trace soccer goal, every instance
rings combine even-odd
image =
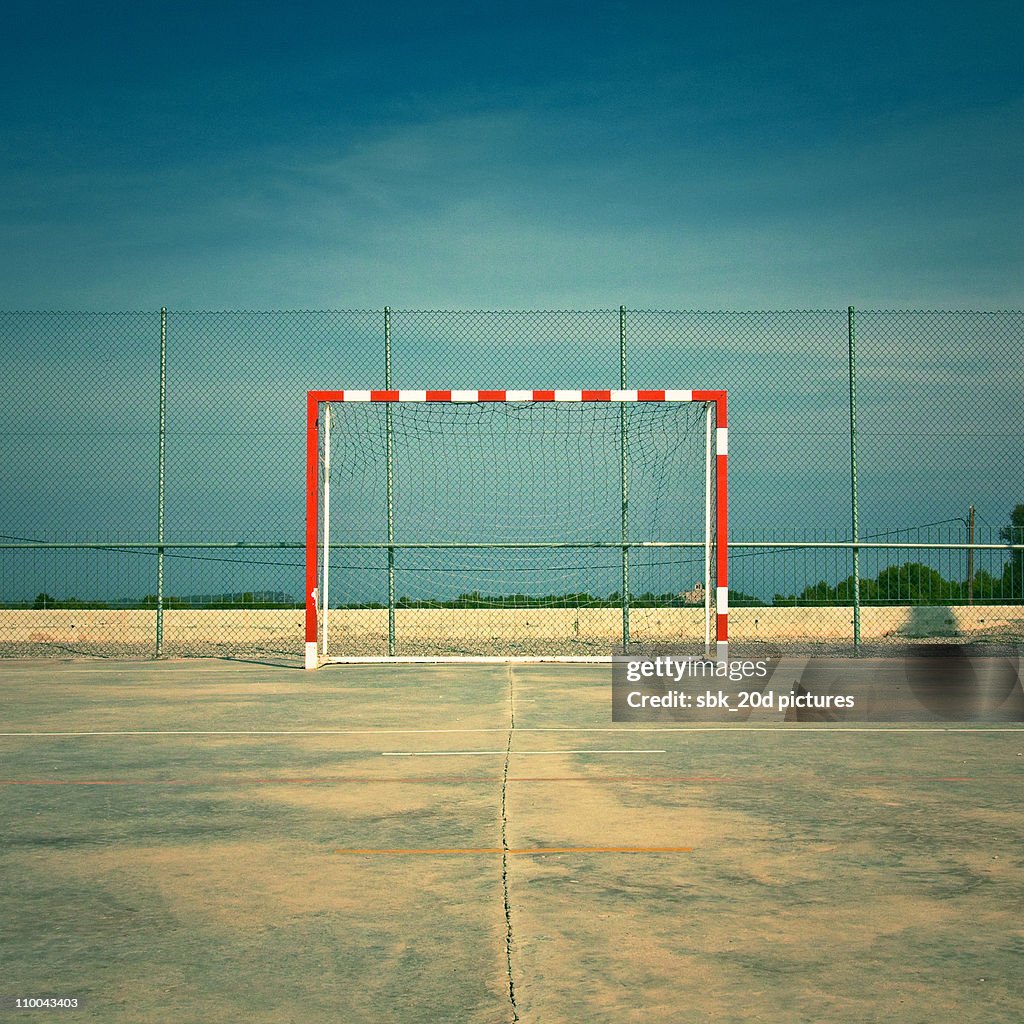
[[[658,644],[720,660],[727,655],[727,429],[724,390],[338,390],[307,393],[307,453],[305,667],[331,662],[393,661],[608,661],[614,653]]]

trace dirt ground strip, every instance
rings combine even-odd
[[[1021,783],[1024,778],[1024,729],[1017,724],[823,726],[753,717],[741,725],[611,724],[610,670],[604,666],[338,666],[307,674],[295,665],[219,660],[144,662],[7,660],[0,668],[0,921],[0,996],[77,995],[86,1004],[59,1019],[113,1022],[203,1021],[732,1022],[1018,1022],[1024,998],[1018,963],[1024,952]]]
[[[515,655],[606,656],[622,642],[621,611],[609,608],[559,609],[398,609],[396,615],[397,653],[404,656]],[[151,609],[0,609],[0,658],[150,658],[156,649],[156,612]],[[295,609],[168,609],[164,612],[162,650],[166,656],[269,659],[302,657],[304,650],[303,611]],[[964,607],[864,607],[861,628],[864,644],[884,648],[924,639],[987,643],[1024,643],[1024,616],[1020,605]],[[854,633],[851,608],[737,607],[730,611],[729,635],[732,651],[758,655],[769,647],[820,654],[850,650]],[[671,644],[698,654],[704,650],[704,621],[702,608],[633,608],[630,617],[631,636],[636,645]],[[386,610],[333,609],[329,614],[331,649],[336,655],[383,656],[387,654],[388,620]]]

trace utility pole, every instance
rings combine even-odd
[[[974,601],[974,550],[973,546],[975,541],[975,508],[972,504],[969,508],[968,521],[968,535],[967,568],[968,605],[973,605]]]

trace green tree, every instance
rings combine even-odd
[[[851,575],[837,584],[836,591],[836,599],[838,604],[845,605],[852,605],[854,601],[854,577]],[[877,601],[879,594],[879,585],[877,580],[866,579],[862,578],[860,582],[860,598],[863,603],[873,603]]]
[[[891,603],[908,603],[915,604],[942,603],[959,597],[959,585],[944,579],[939,572],[921,563],[914,562],[888,567],[881,572],[877,579],[877,599]]]
[[[995,600],[1002,599],[1004,582],[1002,578],[993,577],[988,571],[983,569],[974,572],[973,591],[976,600]]]
[[[803,589],[798,597],[797,604],[833,604],[836,599],[836,590],[823,579],[816,583],[808,586]]]

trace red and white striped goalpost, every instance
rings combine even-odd
[[[318,552],[323,543],[320,536],[319,443],[321,405],[337,403],[706,403],[714,411],[714,463],[707,466],[706,499],[709,503],[712,482],[716,496],[715,509],[707,509],[708,549],[714,545],[716,575],[714,624],[715,628],[714,655],[719,661],[728,658],[728,471],[727,392],[723,390],[643,389],[542,390],[314,390],[307,392],[306,526],[305,597],[305,668],[316,669],[323,660],[368,661],[611,661],[611,655],[603,658],[563,657],[461,657],[448,659],[436,657],[362,657],[321,659],[318,642],[320,599],[318,575]],[[706,600],[710,606],[711,594],[706,592]],[[646,546],[640,542],[629,546]]]

